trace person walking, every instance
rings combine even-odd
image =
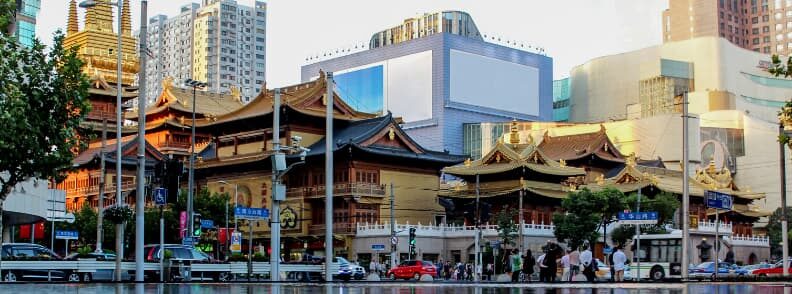
[[[624,278],[625,265],[627,261],[626,256],[622,250],[621,245],[616,248],[616,252],[613,254],[613,258],[615,274],[615,282],[622,282]]]
[[[372,274],[376,274],[378,277],[379,275],[379,270],[378,263],[376,260],[372,260],[370,263],[369,267],[371,275]]]
[[[518,282],[519,280],[520,273],[522,269],[522,259],[517,249],[513,249],[510,258],[510,263],[512,275],[512,282]]]
[[[563,257],[561,257],[562,274],[561,281],[569,281],[570,279],[570,264],[569,259],[571,251],[571,249],[568,249]]]
[[[575,249],[571,249],[571,251],[569,254],[569,264],[570,266],[569,281],[574,281],[575,277],[580,274],[580,253],[578,249],[574,248]]]
[[[539,278],[540,282],[546,282],[548,281],[547,272],[547,266],[545,260],[547,256],[546,249],[545,252],[537,258],[537,263],[539,267]]]
[[[524,281],[529,282],[530,282],[531,278],[531,276],[534,272],[534,266],[536,265],[536,261],[534,258],[530,249],[526,250],[526,254],[523,258],[523,267],[522,272]]]
[[[607,256],[608,265],[610,270],[611,276],[610,277],[611,282],[615,281],[615,273],[613,257],[615,252],[610,252],[612,253]]]
[[[580,261],[583,266],[583,273],[586,278],[587,282],[594,282],[596,277],[597,265],[593,258],[593,255],[589,248],[588,244],[583,244],[583,251],[580,256]]]
[[[545,262],[548,267],[548,282],[555,282],[556,278],[557,278],[558,262],[559,259],[563,253],[563,251],[559,245],[555,243],[551,242],[550,244],[550,248],[545,259]]]

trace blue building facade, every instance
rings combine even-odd
[[[18,39],[18,42],[26,46],[31,47],[35,38],[35,34],[36,18],[41,6],[40,0],[17,0],[16,31],[16,35]]]
[[[553,121],[565,122],[569,120],[570,99],[571,95],[570,90],[570,81],[568,77],[563,79],[553,81]]]
[[[488,42],[478,39],[446,33],[440,33],[306,65],[301,68],[301,79],[305,82],[317,77],[320,70],[334,73],[337,89],[349,104],[361,111],[390,113],[404,120],[404,128],[420,145],[433,150],[447,150],[455,154],[463,154],[463,124],[487,122],[507,122],[514,119],[528,121],[543,121],[553,119],[553,83],[552,61],[550,57]]]

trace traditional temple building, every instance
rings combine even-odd
[[[288,146],[299,144],[310,149],[305,156],[305,163],[290,170],[282,180],[287,188],[287,198],[282,203],[279,218],[282,227],[283,253],[286,259],[300,259],[304,253],[322,254],[324,245],[325,152],[325,111],[327,103],[333,103],[334,149],[330,150],[334,155],[334,246],[337,256],[356,256],[353,240],[358,224],[386,222],[390,217],[389,197],[393,192],[395,213],[392,217],[400,222],[413,221],[426,223],[441,222],[445,210],[435,201],[442,167],[462,162],[462,157],[424,149],[403,132],[398,120],[389,115],[379,116],[355,111],[335,93],[329,100],[326,96],[328,82],[322,72],[317,80],[281,89],[282,104],[280,116],[281,144]],[[265,91],[245,106],[225,114],[203,118],[195,124],[200,133],[212,134],[213,142],[199,154],[196,165],[196,177],[199,185],[208,187],[210,191],[228,193],[242,205],[252,207],[269,207],[271,202],[271,172],[273,103],[274,91]],[[261,222],[254,226],[254,243],[268,249],[269,224]],[[289,162],[301,160],[297,154],[289,155]],[[246,226],[240,226],[240,230],[247,231]]]

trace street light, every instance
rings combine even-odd
[[[788,236],[787,210],[786,195],[787,197],[786,188],[786,170],[785,147],[785,143],[781,141],[779,146],[780,168],[780,179],[781,187],[780,191],[781,195],[781,220],[782,252],[782,277],[788,277],[789,273],[789,267]],[[785,130],[783,121],[779,125],[779,137],[787,137],[792,134],[792,131]]]
[[[228,233],[229,223],[228,225],[229,205],[230,200],[225,202],[225,213],[226,241],[226,250],[230,252],[230,236]],[[234,199],[234,207],[238,206],[237,201],[238,203],[238,184],[234,184],[235,188]],[[237,228],[237,218],[236,213],[234,217],[235,231],[233,232],[236,232]],[[228,181],[222,180],[221,180],[217,182],[225,185],[229,185]]]
[[[118,7],[117,49],[117,56],[116,105],[116,188],[116,205],[120,205],[124,203],[121,191],[121,161],[122,157],[121,138],[122,132],[121,128],[122,122],[122,110],[121,106],[122,102],[121,92],[122,86],[122,14],[123,0],[119,0],[116,2],[108,2],[109,5],[113,5]],[[123,248],[122,239],[124,226],[120,224],[116,224],[116,264],[115,277],[116,281],[121,281],[121,260],[123,256]],[[81,1],[78,7],[85,8],[92,8],[98,5],[97,1],[89,0]]]
[[[189,158],[189,165],[190,165],[188,177],[188,202],[187,200],[188,219],[192,220],[194,216],[193,205],[194,168],[195,148],[195,123],[196,115],[195,111],[196,105],[196,92],[197,88],[204,88],[209,84],[192,79],[188,79],[184,82],[186,86],[192,87],[193,91],[192,108],[191,138],[191,148]],[[194,224],[189,221],[189,232],[194,232]]]

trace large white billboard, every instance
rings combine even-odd
[[[401,117],[407,122],[413,122],[432,118],[432,51],[429,50],[383,61],[338,71],[334,73],[337,91],[346,102],[359,111],[370,112],[376,112],[383,108],[392,112],[394,116]]]
[[[450,53],[450,97],[451,101],[484,107],[537,116],[539,115],[539,72],[538,68],[482,56],[452,49]]]

